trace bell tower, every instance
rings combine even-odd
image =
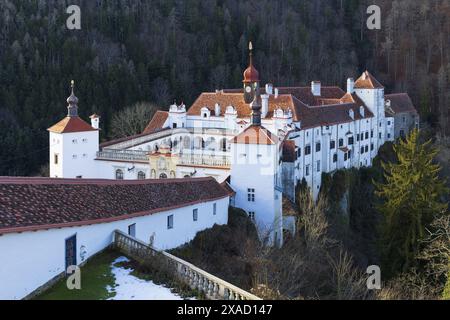
[[[243,76],[244,76],[243,82],[244,92],[244,99],[247,104],[250,104],[255,99],[256,93],[259,89],[260,83],[259,77],[259,73],[253,64],[253,47],[252,42],[249,42],[249,66],[244,72]]]

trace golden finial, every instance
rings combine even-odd
[[[249,43],[249,50],[252,51],[253,50],[253,46],[251,40]]]

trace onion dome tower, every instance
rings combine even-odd
[[[244,72],[243,77],[244,95],[244,99],[247,104],[250,104],[254,99],[256,95],[256,91],[259,90],[260,83],[258,70],[254,67],[253,62],[253,47],[252,42],[249,42],[249,64],[248,68]]]

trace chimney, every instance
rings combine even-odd
[[[354,92],[354,88],[355,82],[353,78],[348,78],[347,81],[347,93],[349,94],[353,94]]]
[[[266,84],[265,88],[266,94],[271,95],[273,94],[273,85],[271,83],[267,83],[269,84]]]
[[[276,99],[277,99],[279,95],[279,90],[280,89],[276,88],[274,90],[275,94],[274,92],[275,98]]]
[[[215,105],[215,116],[218,117],[220,116],[221,112],[221,108],[219,104],[217,102]]]
[[[99,117],[97,114],[94,114],[90,116],[91,121],[91,125],[93,128],[98,130],[99,128],[100,115]]]
[[[311,90],[313,95],[316,96],[321,96],[321,82],[319,81],[312,81],[311,86]]]

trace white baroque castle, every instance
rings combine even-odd
[[[419,123],[418,115],[407,93],[385,95],[384,88],[367,70],[355,81],[349,77],[345,91],[336,86],[325,86],[314,80],[309,87],[276,87],[272,84],[260,85],[259,73],[254,66],[250,49],[250,63],[243,75],[243,89],[231,89],[202,93],[189,109],[184,105],[171,105],[168,111],[157,111],[142,134],[99,144],[99,116],[93,114],[89,125],[78,116],[78,100],[73,91],[68,100],[68,116],[48,129],[50,133],[50,178],[108,179],[172,179],[198,177],[212,177],[235,192],[231,205],[244,209],[255,222],[262,236],[271,243],[282,244],[283,228],[288,228],[282,210],[283,197],[294,200],[295,185],[305,179],[315,197],[319,194],[322,173],[354,167],[370,166],[380,147],[387,141],[392,141],[406,134]]]

